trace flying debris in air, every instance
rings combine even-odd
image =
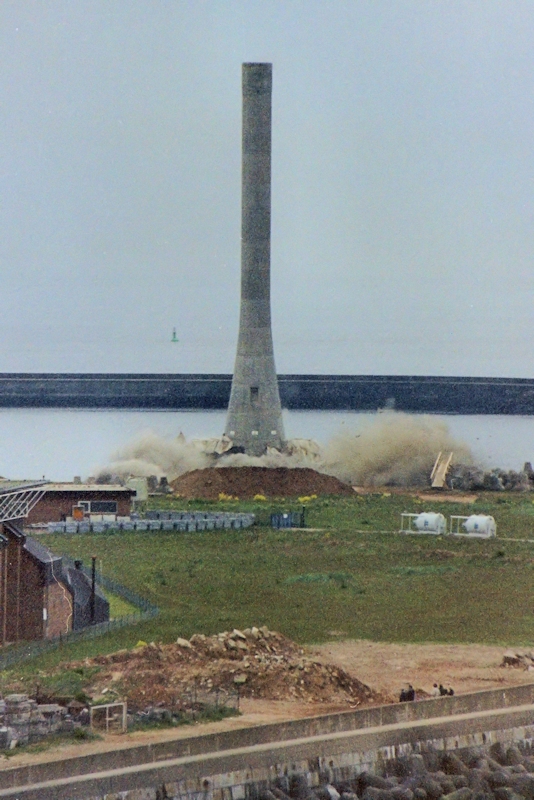
[[[179,340],[177,337],[176,332],[176,328],[173,328],[172,337],[171,342],[179,342]]]

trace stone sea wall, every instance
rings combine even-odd
[[[336,800],[393,800],[534,800],[534,759],[530,759],[534,741],[533,685],[440,699],[390,705],[284,723],[246,728],[143,746],[125,747],[119,750],[0,771],[0,798],[39,800],[209,800]]]
[[[467,743],[465,737],[409,743],[399,747],[387,747],[365,752],[347,753],[341,756],[282,762],[262,770],[246,767],[218,775],[191,780],[163,781],[157,785],[123,791],[84,796],[82,800],[534,800],[534,728],[529,727],[470,737],[471,747],[441,750],[442,746]],[[486,738],[486,744],[474,744],[475,740]],[[488,739],[495,739],[494,744],[488,744]]]

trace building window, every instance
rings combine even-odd
[[[90,508],[91,513],[108,514],[117,514],[117,501],[91,501]]]
[[[255,386],[254,387],[250,387],[250,400],[252,405],[254,405],[258,403],[259,399],[259,387]]]

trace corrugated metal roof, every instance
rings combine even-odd
[[[44,480],[20,480],[16,481],[0,479],[0,494],[4,494],[7,492],[11,492],[29,489],[36,487],[41,487],[48,483]]]
[[[135,494],[135,490],[118,484],[104,484],[60,483],[47,483],[45,487],[46,492],[127,492],[131,494]]]

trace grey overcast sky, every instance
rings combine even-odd
[[[2,123],[0,138],[0,257],[1,263],[0,372],[232,372],[237,336],[239,297],[241,62],[273,62],[272,301],[275,356],[279,373],[417,374],[534,377],[534,106],[534,4],[527,0],[59,0],[2,0],[0,7],[0,72]],[[180,342],[170,342],[174,326]]]

